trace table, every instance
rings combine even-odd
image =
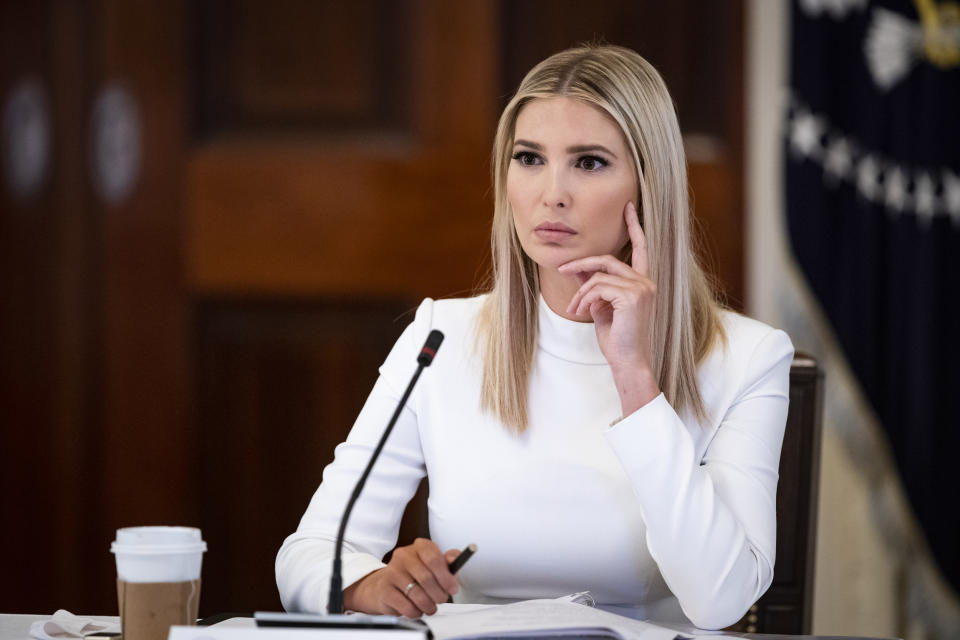
[[[29,629],[32,623],[39,620],[49,618],[52,614],[43,615],[21,614],[0,614],[0,640],[30,640]],[[753,640],[883,640],[872,638],[849,636],[800,636],[768,634],[726,633],[724,637],[735,637]],[[119,616],[88,616],[95,619],[111,622],[119,622]]]
[[[0,640],[30,640],[29,631],[31,624],[36,621],[50,618],[53,613],[44,615],[24,614],[0,614]],[[88,616],[97,620],[101,620],[114,623],[119,622],[119,616]]]

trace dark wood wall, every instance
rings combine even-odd
[[[284,536],[293,530],[336,444],[344,437],[387,351],[421,298],[467,294],[485,270],[491,204],[488,155],[498,112],[527,69],[550,53],[583,40],[600,39],[636,48],[662,70],[675,96],[688,144],[692,188],[715,271],[736,307],[742,299],[742,6],[734,1],[639,2],[374,0],[222,0],[129,3],[122,0],[14,0],[0,4],[0,107],[31,86],[48,125],[49,161],[36,186],[0,181],[0,305],[0,480],[1,544],[6,553],[0,603],[11,612],[115,612],[110,541],[117,526],[158,523],[200,525],[207,540],[201,613],[278,608],[272,560]],[[101,187],[103,166],[135,167],[131,190],[112,194]],[[3,158],[13,155],[27,121],[4,118]],[[126,96],[127,116],[96,106],[112,90]]]

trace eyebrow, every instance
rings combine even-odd
[[[588,145],[576,145],[568,147],[565,152],[572,154],[600,151],[612,156],[615,160],[618,156],[603,145],[594,144]],[[537,151],[543,151],[543,146],[538,143],[521,139],[514,140],[514,146],[522,146],[530,148]]]

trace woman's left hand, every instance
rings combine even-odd
[[[585,257],[561,265],[558,270],[563,274],[579,276],[583,283],[571,300],[566,312],[579,316],[587,312],[592,316],[601,350],[611,367],[620,396],[624,416],[628,415],[656,397],[660,392],[653,372],[652,341],[656,302],[656,285],[648,276],[646,240],[633,203],[629,201],[623,210],[627,228],[632,245],[631,267],[610,255]]]

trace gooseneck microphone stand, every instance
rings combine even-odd
[[[328,614],[341,614],[343,610],[343,600],[341,556],[344,536],[349,517],[371,471],[385,444],[423,369],[431,364],[444,337],[440,331],[432,330],[429,335],[417,358],[418,366],[366,467],[359,479],[350,497],[341,520],[336,541],[328,605],[327,610]]]

